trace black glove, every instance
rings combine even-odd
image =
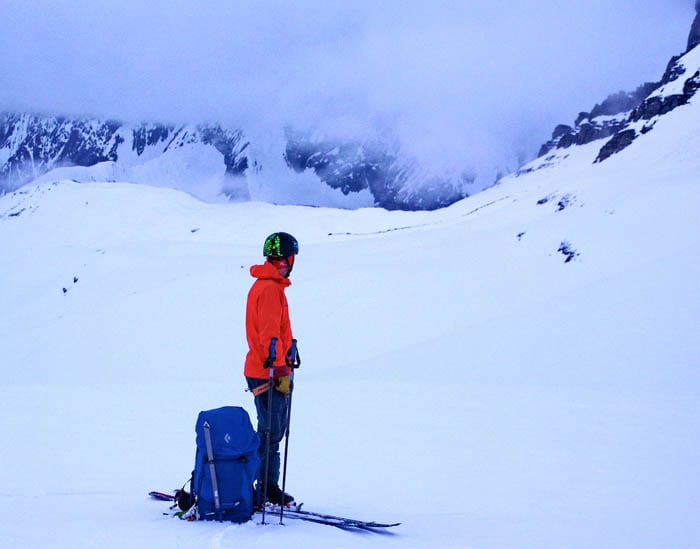
[[[288,367],[294,368],[298,368],[300,365],[300,356],[298,352],[297,343],[297,339],[292,339],[292,344],[291,348],[287,352],[285,358],[285,362]]]

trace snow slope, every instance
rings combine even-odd
[[[670,112],[630,147],[600,164],[592,164],[601,143],[568,149],[560,161],[435,212],[344,211],[252,203],[207,205],[180,191],[122,183],[40,184],[0,197],[0,345],[4,375],[0,383],[0,436],[3,442],[0,481],[0,537],[8,547],[290,547],[659,548],[700,546],[698,358],[700,354],[699,222],[694,207],[700,199],[700,109],[693,103]],[[199,410],[237,404],[254,411],[241,374],[245,351],[244,302],[250,284],[249,265],[260,260],[263,237],[276,229],[297,235],[302,247],[287,295],[303,361],[295,392],[288,489],[311,509],[403,524],[390,535],[367,535],[288,520],[287,525],[184,523],[162,515],[167,506],[145,498],[150,489],[172,490],[185,482],[193,466],[195,418]]]

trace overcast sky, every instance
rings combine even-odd
[[[401,135],[405,145],[450,162],[461,156],[493,158],[497,150],[537,149],[557,123],[572,123],[579,111],[588,110],[613,91],[632,90],[645,81],[659,80],[670,57],[684,50],[694,14],[694,0],[464,0],[460,1],[324,0],[270,1],[204,0],[0,0],[0,109],[95,115],[127,120],[208,121],[258,129],[290,123],[345,134],[390,126]]]

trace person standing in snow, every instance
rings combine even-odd
[[[285,358],[292,346],[292,333],[285,290],[291,283],[289,279],[298,250],[298,242],[292,235],[282,232],[276,232],[267,237],[262,252],[267,261],[261,265],[253,265],[250,269],[251,275],[256,279],[248,293],[246,311],[246,333],[249,349],[246,357],[244,372],[249,389],[254,395],[258,424],[257,429],[261,442],[259,449],[260,465],[257,477],[257,493],[258,504],[262,498],[266,459],[269,459],[266,492],[268,502],[286,505],[294,501],[292,496],[283,492],[279,487],[280,465],[279,447],[286,428],[288,394],[291,388],[290,369],[286,364]],[[264,366],[269,357],[272,338],[276,338],[273,387],[269,382],[269,369]],[[270,398],[273,420],[268,424]],[[268,431],[270,438],[268,456],[266,438]]]

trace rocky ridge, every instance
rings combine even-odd
[[[577,145],[584,145],[602,139],[608,139],[600,149],[594,162],[601,162],[629,146],[640,136],[652,130],[658,118],[689,102],[700,87],[700,54],[695,51],[700,44],[700,0],[696,0],[696,14],[688,39],[686,52],[671,58],[661,79],[657,82],[647,82],[632,92],[621,91],[608,97],[589,112],[580,112],[573,126],[563,124],[556,126],[552,134],[552,138],[541,147],[537,157],[546,159],[537,167],[544,167],[548,165],[547,159],[554,160],[552,152],[558,149],[565,149]],[[521,169],[520,174],[537,168],[529,167]]]

